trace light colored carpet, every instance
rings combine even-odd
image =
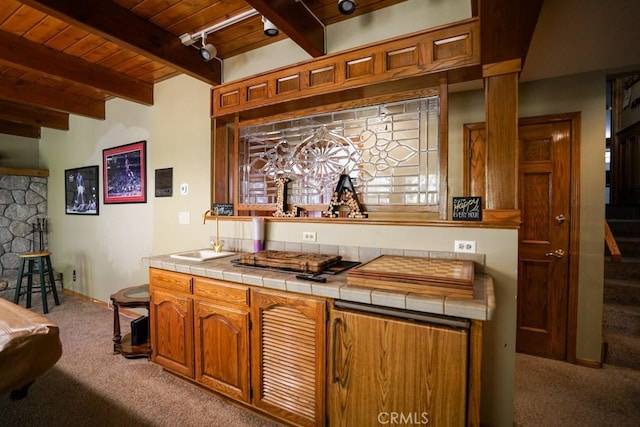
[[[514,424],[519,427],[540,426],[550,427],[557,426],[574,426],[589,427],[614,426],[619,427],[640,425],[640,371],[628,368],[606,365],[601,369],[590,368],[521,354],[516,354],[516,375],[514,407]]]
[[[192,384],[165,372],[157,365],[145,359],[128,359],[112,353],[113,312],[101,305],[89,302],[68,294],[60,293],[61,306],[55,306],[49,297],[50,313],[46,315],[60,326],[63,355],[56,365],[32,385],[26,398],[19,401],[11,401],[7,395],[0,397],[0,426],[6,426],[247,426],[271,426],[275,424],[226,402]],[[41,314],[41,300],[34,295],[33,310]],[[120,321],[123,326],[128,325],[131,320],[123,316]],[[11,299],[6,290],[0,293],[1,298]]]
[[[276,424],[235,406],[191,384],[164,371],[158,366],[144,359],[129,360],[112,353],[113,313],[106,307],[60,292],[61,306],[54,306],[50,297],[50,312],[47,316],[60,325],[63,348],[63,356],[55,367],[35,382],[24,400],[12,402],[7,396],[0,396],[0,426],[230,426],[272,426]],[[640,426],[640,371],[607,365],[601,370],[525,355],[517,354],[514,408],[514,423],[517,427],[590,426]],[[40,300],[34,295],[34,311],[41,312]],[[13,299],[10,291],[0,291],[0,298]],[[132,320],[123,316],[120,321],[124,328]]]

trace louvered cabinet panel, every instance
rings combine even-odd
[[[253,328],[251,332],[253,405],[300,426],[324,426],[325,398],[324,400],[326,309],[326,304],[324,300],[262,290],[253,290],[251,299]]]
[[[151,331],[152,360],[166,368],[179,374],[192,378],[194,374],[193,315],[193,300],[189,295],[181,294],[154,288],[151,281],[150,327]]]
[[[249,402],[249,314],[247,310],[232,308],[201,300],[195,300],[195,347],[196,381],[212,389],[244,402]]]

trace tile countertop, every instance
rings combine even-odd
[[[346,285],[347,276],[346,272],[335,275],[324,274],[328,281],[321,283],[297,279],[295,274],[270,270],[262,270],[233,265],[230,261],[237,258],[241,253],[231,256],[205,261],[189,261],[172,258],[168,255],[155,256],[142,258],[145,266],[248,285],[361,303],[393,308],[479,320],[491,320],[495,307],[495,298],[492,276],[480,272],[475,274],[473,299],[426,295]]]

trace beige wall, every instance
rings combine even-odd
[[[604,163],[605,135],[606,75],[602,73],[592,73],[521,84],[519,96],[519,117],[528,117],[560,113],[581,112],[580,145],[580,230],[579,289],[577,358],[592,361],[600,361],[604,263],[604,204],[605,176]],[[455,165],[462,165],[462,124],[483,121],[484,96],[482,91],[451,94],[450,129],[450,176],[449,180],[452,196],[462,192],[462,174],[456,173]]]
[[[0,167],[21,168],[39,168],[39,139],[28,138],[10,135],[0,133]]]
[[[591,73],[522,84],[520,90],[520,117],[526,117],[556,113],[581,112],[580,149],[580,248],[579,267],[577,358],[600,362],[601,352],[601,339],[604,265],[605,177],[604,161],[605,139],[606,77],[604,73]]]
[[[183,75],[155,86],[155,106],[147,107],[121,100],[107,101],[106,120],[100,121],[72,116],[69,132],[46,130],[40,143],[41,167],[50,169],[49,192],[50,244],[56,269],[63,271],[67,288],[102,301],[108,301],[110,294],[125,286],[146,282],[146,273],[140,262],[142,257],[160,253],[206,246],[209,240],[207,227],[202,224],[201,214],[208,208],[210,195],[210,147],[209,86]],[[141,140],[147,140],[147,203],[135,204],[104,205],[100,195],[100,212],[98,216],[66,215],[64,207],[64,169],[98,164],[102,174],[102,150]],[[173,197],[156,198],[154,182],[155,169],[173,167]],[[179,212],[187,212],[190,216],[190,225],[177,224]],[[179,194],[180,183],[189,183],[190,193],[184,196]],[[76,269],[77,281],[73,283],[71,272]]]

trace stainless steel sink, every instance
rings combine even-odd
[[[204,249],[200,250],[189,251],[172,254],[169,256],[172,258],[191,261],[204,261],[213,259],[218,258],[230,256],[235,254],[235,252],[228,252],[226,251],[216,252],[212,249]]]

